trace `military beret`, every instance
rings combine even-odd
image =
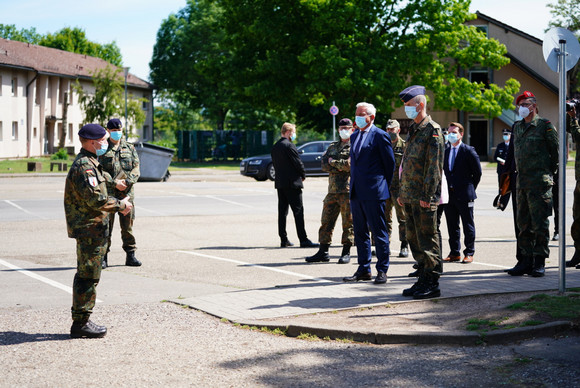
[[[399,98],[405,103],[412,99],[413,98],[419,95],[425,95],[426,91],[424,86],[418,85],[414,85],[405,89],[399,94]]]
[[[398,121],[393,119],[389,119],[387,123],[387,128],[400,128],[400,125]]]
[[[343,118],[339,121],[338,125],[339,127],[342,126],[353,126],[353,125],[352,121],[348,118]]]
[[[107,129],[120,129],[122,128],[122,124],[120,120],[120,119],[115,118],[110,120],[109,120],[107,124]]]
[[[528,91],[524,91],[523,93],[516,98],[516,105],[520,105],[519,104],[522,99],[533,98],[536,96],[532,93]]]
[[[97,124],[86,124],[79,130],[78,135],[80,137],[91,140],[96,140],[101,139],[106,136],[107,132],[103,127]]]

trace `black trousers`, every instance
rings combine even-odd
[[[298,237],[301,243],[307,239],[304,223],[304,213],[302,195],[302,189],[286,188],[281,189],[277,188],[278,200],[278,229],[279,235],[282,241],[288,240],[286,228],[286,221],[289,207],[291,208],[293,213]]]
[[[466,256],[472,256],[475,252],[475,234],[474,211],[474,202],[462,201],[458,200],[453,192],[450,192],[450,196],[449,201],[446,205],[444,210],[448,228],[450,251],[450,255],[459,256],[461,247],[460,238],[461,229],[459,225],[460,219],[463,227],[464,241],[465,245],[464,254]]]

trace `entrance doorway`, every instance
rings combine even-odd
[[[488,160],[488,120],[476,120],[470,119],[468,127],[468,144],[474,147],[481,160]]]

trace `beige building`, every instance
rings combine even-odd
[[[85,91],[92,92],[94,88],[91,76],[97,70],[111,65],[102,59],[26,43],[0,39],[0,158],[34,157],[53,153],[58,150],[59,141],[64,134],[64,146],[76,153],[81,149],[77,134],[79,129],[85,124],[84,117],[73,86],[77,79]],[[144,98],[148,102],[143,102],[142,107],[146,113],[146,120],[140,128],[135,128],[130,121],[128,127],[135,140],[147,141],[152,140],[153,122],[152,85],[129,73],[127,77],[127,90],[128,98]],[[66,127],[63,132],[63,118],[66,114]],[[119,71],[124,80],[124,70],[119,67]]]
[[[495,39],[506,46],[507,50],[506,56],[512,60],[509,64],[498,70],[479,67],[464,69],[465,75],[472,81],[477,81],[485,83],[494,83],[502,87],[508,79],[513,78],[519,81],[521,85],[520,90],[514,97],[526,90],[530,91],[536,96],[540,115],[552,121],[558,130],[560,128],[558,114],[558,74],[550,69],[544,60],[542,48],[543,41],[492,18],[477,12],[477,18],[466,23],[477,27],[486,32],[489,38]],[[510,128],[518,118],[514,110],[504,110],[501,116],[490,120],[483,115],[462,111],[429,111],[433,119],[443,127],[447,127],[451,121],[457,121],[463,124],[466,131],[464,142],[474,147],[482,160],[491,160],[495,151],[497,144],[503,142],[502,135],[503,128]],[[403,108],[398,108],[392,116],[403,122],[407,122]]]

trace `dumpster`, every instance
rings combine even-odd
[[[168,168],[172,160],[175,151],[170,148],[155,145],[143,142],[133,143],[139,156],[140,166],[140,176],[139,181],[159,181],[166,180],[169,175]]]

